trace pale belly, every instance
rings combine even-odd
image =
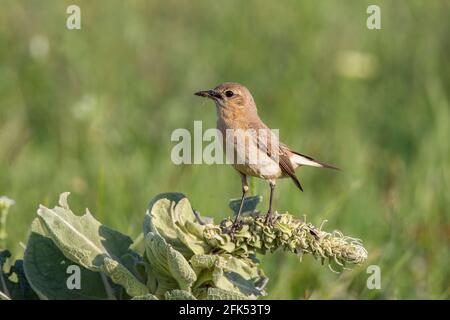
[[[229,163],[237,170],[245,175],[258,177],[266,179],[276,179],[282,177],[282,172],[277,159],[274,159],[268,156],[265,150],[258,149],[257,145],[254,141],[254,137],[250,136],[244,132],[236,132],[233,139],[224,139],[224,149]]]
[[[283,177],[282,172],[278,164],[277,165],[275,162],[263,165],[247,164],[249,165],[241,164],[233,164],[233,167],[240,172],[246,175],[251,176],[258,177],[266,179],[277,179]]]

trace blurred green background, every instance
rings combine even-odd
[[[62,191],[70,191],[72,207],[79,213],[87,206],[100,221],[134,237],[140,234],[144,211],[149,200],[159,192],[182,191],[202,214],[222,218],[232,213],[227,207],[228,199],[240,196],[240,179],[231,167],[223,165],[173,165],[170,159],[172,131],[177,128],[193,129],[193,120],[202,120],[204,128],[214,127],[216,114],[212,103],[194,96],[193,92],[227,81],[242,82],[253,92],[262,119],[271,127],[280,129],[281,139],[295,149],[343,168],[342,172],[304,168],[297,171],[306,191],[301,194],[289,180],[280,181],[275,198],[275,209],[308,216],[315,225],[327,218],[326,230],[340,229],[346,234],[361,238],[369,252],[368,264],[337,275],[308,256],[300,264],[296,257],[280,252],[262,257],[263,267],[270,278],[268,299],[381,298],[391,299],[416,298],[448,299],[450,279],[450,145],[450,38],[449,1],[255,1],[121,1],[115,0],[79,1],[28,1],[2,0],[0,11],[0,194],[17,200],[8,217],[6,246],[18,257],[24,254],[19,242],[26,242],[28,228],[40,203],[53,207]],[[68,30],[66,8],[70,3],[81,6],[82,30]],[[368,4],[377,4],[381,7],[382,30],[367,30]],[[367,290],[367,265],[381,266],[382,290]],[[265,182],[253,179],[251,193],[264,195],[263,211],[267,209],[268,187]]]

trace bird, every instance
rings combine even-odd
[[[302,192],[303,188],[294,170],[301,166],[306,166],[339,170],[337,166],[316,160],[309,156],[295,151],[279,141],[278,137],[259,117],[255,101],[250,91],[244,85],[234,82],[224,82],[213,89],[194,92],[195,95],[211,99],[215,102],[217,117],[217,129],[221,132],[223,148],[226,152],[226,157],[232,159],[231,163],[241,177],[242,191],[240,206],[231,229],[236,230],[240,227],[241,213],[245,197],[249,189],[247,177],[257,177],[268,181],[270,187],[269,208],[265,220],[266,224],[274,223],[272,204],[277,180],[281,178],[290,178]]]

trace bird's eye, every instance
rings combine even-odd
[[[235,94],[231,91],[229,90],[225,92],[225,96],[227,97],[231,97]]]

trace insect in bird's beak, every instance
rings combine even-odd
[[[213,90],[206,90],[204,91],[200,91],[195,93],[195,95],[199,96],[204,97],[210,98],[215,100],[216,99],[220,99],[223,97],[217,91]]]

